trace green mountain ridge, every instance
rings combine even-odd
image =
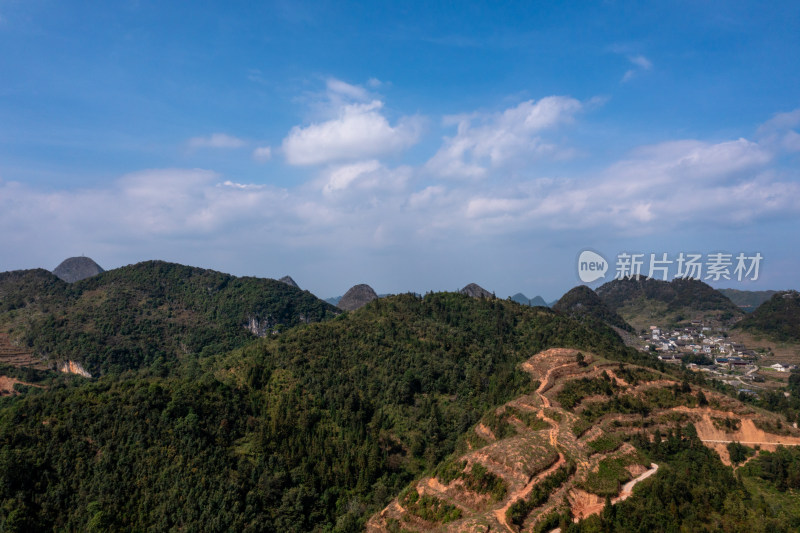
[[[722,294],[703,282],[691,279],[675,279],[669,282],[647,278],[633,279],[626,278],[612,281],[601,285],[595,292],[610,310],[617,313],[638,330],[643,329],[653,324],[668,325],[695,320],[725,322],[730,322],[743,314],[735,304]]]
[[[644,357],[626,349],[611,329],[590,330],[581,323],[548,310],[527,307],[495,299],[476,299],[451,292],[424,296],[402,295],[375,300],[358,310],[327,321],[295,327],[278,336],[255,341],[229,355],[182,359],[176,372],[164,377],[151,369],[88,380],[63,376],[48,389],[28,388],[22,396],[0,400],[0,520],[15,520],[31,529],[261,531],[359,530],[368,516],[413,479],[451,453],[462,434],[489,409],[530,388],[529,378],[517,367],[528,355],[550,346],[563,345],[631,358]]]
[[[625,321],[620,315],[610,309],[591,288],[583,285],[579,285],[569,291],[553,306],[553,310],[560,312],[566,313],[576,318],[600,321],[612,326],[631,332],[633,331],[632,326]]]
[[[746,316],[733,327],[759,336],[763,336],[778,342],[791,342],[796,343],[800,342],[800,294],[796,291],[782,291],[774,293],[771,298],[762,304],[754,311]]]
[[[155,364],[168,366],[186,355],[207,355],[223,352],[245,344],[257,335],[267,334],[274,329],[331,318],[341,312],[307,292],[275,280],[233,276],[209,270],[158,261],[148,261],[102,273],[84,280],[69,284],[42,270],[20,271],[0,274],[0,328],[38,355],[54,363],[69,360],[79,362],[92,373],[126,370]]]

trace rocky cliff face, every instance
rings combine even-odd
[[[91,374],[86,370],[83,367],[79,362],[69,360],[65,361],[58,366],[58,369],[60,372],[76,374],[80,375],[84,377],[91,378]]]
[[[65,260],[53,270],[53,274],[68,283],[73,283],[96,275],[105,271],[89,257],[73,257]]]
[[[365,284],[360,284],[354,286],[346,292],[338,303],[338,307],[344,310],[351,311],[357,309],[378,298],[378,296],[370,286]]]
[[[493,294],[485,289],[474,283],[470,283],[459,291],[462,294],[475,298],[492,298],[495,296]]]

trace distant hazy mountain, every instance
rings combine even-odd
[[[324,299],[324,301],[332,305],[337,306],[339,302],[342,298],[341,294],[340,296],[332,297]]]
[[[470,283],[460,290],[459,292],[468,296],[475,298],[491,298],[495,296],[492,293],[474,283]]]
[[[65,282],[72,283],[91,277],[104,272],[104,269],[90,258],[81,256],[69,258],[60,263],[53,271],[54,274]]]
[[[739,308],[748,313],[753,311],[760,305],[768,300],[779,291],[772,290],[760,291],[745,291],[733,289],[718,289],[718,291],[727,297],[736,304]]]
[[[537,296],[532,299],[527,298],[527,296],[522,293],[517,293],[509,298],[512,300],[523,305],[550,307],[547,303],[541,296]]]
[[[784,342],[800,342],[800,294],[796,291],[784,291],[778,292],[739,322],[735,327],[759,336],[764,336],[775,341]]]
[[[517,293],[509,298],[512,300],[523,305],[530,305],[530,299],[529,299],[522,293]]]
[[[630,279],[614,280],[599,287],[595,292],[607,307],[621,316],[638,330],[654,324],[665,325],[693,320],[713,320],[728,321],[742,314],[741,310],[728,298],[705,283],[690,279],[676,279],[670,282],[646,278]]]
[[[581,284],[567,292],[553,307],[554,310],[568,314],[577,318],[582,318],[586,317],[604,322],[608,324],[631,332],[633,329],[621,316],[607,307],[596,293],[590,288]]]
[[[552,305],[547,303],[542,297],[537,295],[532,299],[530,301],[530,305],[532,306],[551,307]]]
[[[357,309],[378,298],[378,296],[372,288],[366,284],[358,284],[349,289],[336,304],[341,309],[349,311]]]

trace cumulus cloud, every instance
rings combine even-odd
[[[713,225],[744,224],[766,216],[784,215],[796,217],[800,214],[800,183],[768,170],[773,154],[755,142],[740,139],[735,141],[712,143],[690,140],[668,142],[636,149],[630,156],[595,175],[569,179],[545,179],[517,183],[505,189],[494,188],[473,193],[462,200],[465,223],[477,231],[499,232],[518,231],[531,226],[555,229],[581,229],[600,225],[628,232],[647,233],[669,230],[680,224],[706,222]]]
[[[449,119],[457,123],[456,136],[445,138],[443,145],[427,164],[428,170],[442,177],[477,178],[485,176],[491,168],[498,168],[515,159],[521,159],[526,162],[546,156],[563,155],[567,152],[555,144],[544,139],[543,132],[573,121],[574,117],[583,107],[581,102],[572,98],[560,96],[550,96],[537,101],[529,100],[500,113],[468,115]]]
[[[246,141],[223,133],[215,133],[211,135],[203,137],[195,137],[188,140],[187,145],[191,148],[195,149],[202,148],[227,149],[234,148],[240,148],[246,145]]]
[[[323,173],[323,183],[322,190],[325,195],[329,196],[345,192],[364,191],[373,191],[377,190],[398,192],[402,190],[411,177],[412,171],[410,167],[401,167],[390,169],[376,160],[368,160],[349,164],[332,167]]]
[[[288,163],[294,165],[314,165],[351,160],[366,159],[397,152],[416,144],[421,132],[421,120],[417,117],[401,117],[393,126],[383,113],[384,102],[370,95],[364,88],[331,78],[327,81],[326,100],[326,112],[330,115],[327,119],[304,126],[294,126],[282,143],[282,147]]]
[[[789,112],[778,113],[758,128],[757,135],[761,144],[769,146],[778,151],[795,152],[800,151],[800,135],[797,130],[800,125],[800,108]]]
[[[158,169],[139,172],[123,176],[108,187],[70,191],[42,191],[17,183],[0,183],[0,227],[6,228],[14,226],[14,217],[27,218],[34,217],[41,222],[35,225],[27,224],[21,229],[32,242],[53,243],[85,238],[101,242],[114,240],[121,245],[132,240],[208,235],[240,223],[259,219],[263,222],[276,207],[280,206],[286,194],[281,190],[235,183],[229,180],[223,180],[216,172],[196,169]]]

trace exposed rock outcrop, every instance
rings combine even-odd
[[[470,283],[459,291],[462,294],[475,298],[493,298],[494,294],[474,283]]]
[[[287,275],[279,279],[278,281],[282,282],[288,285],[299,289],[299,287],[292,277]]]
[[[378,298],[378,296],[370,286],[365,284],[358,284],[349,289],[342,297],[337,305],[339,308],[347,311],[351,311],[357,309]]]
[[[58,371],[66,373],[77,374],[87,378],[92,378],[91,374],[86,370],[84,368],[79,362],[69,360],[65,361],[58,366]]]
[[[105,270],[90,258],[81,256],[83,257],[74,257],[66,259],[53,270],[53,274],[68,283],[72,283],[97,275]]]

